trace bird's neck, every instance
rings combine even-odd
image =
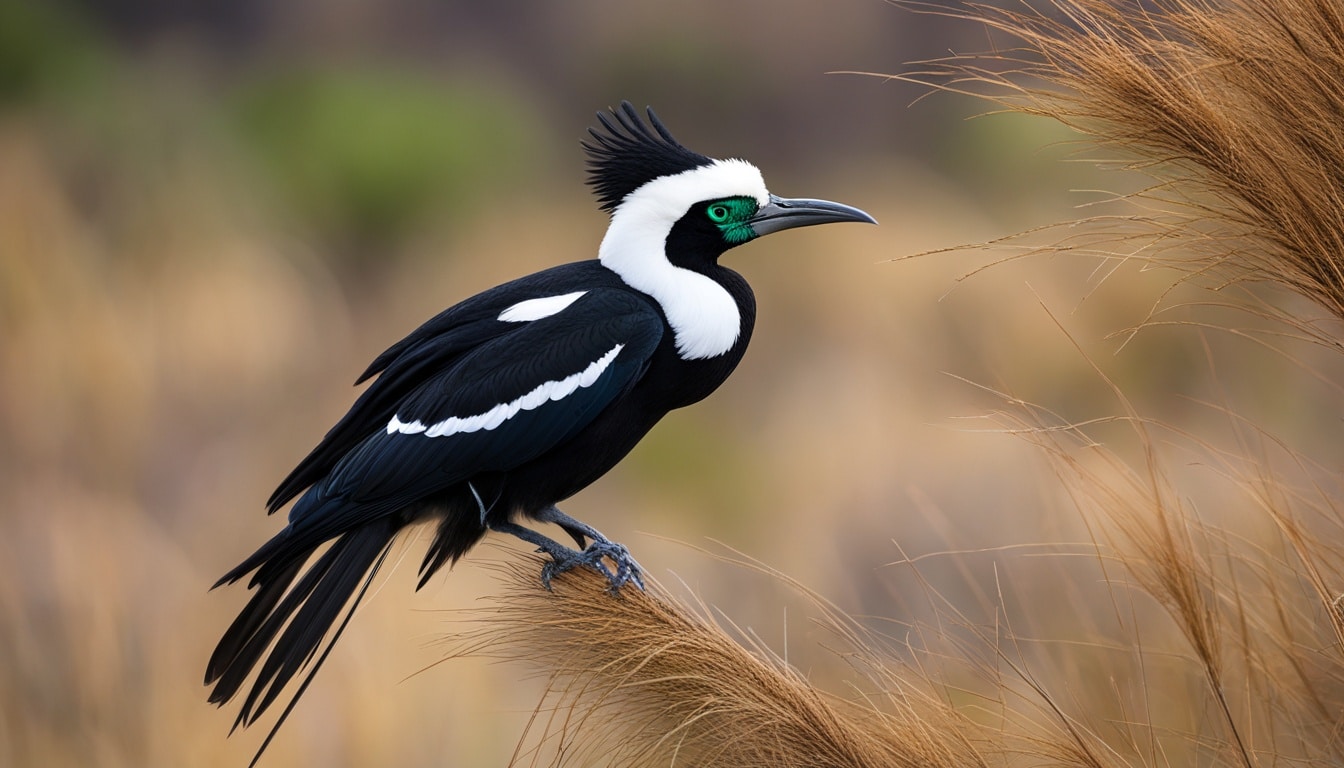
[[[660,227],[618,218],[612,222],[599,250],[600,263],[614,271],[629,286],[652,297],[660,306],[674,334],[677,353],[682,359],[693,360],[712,358],[725,354],[734,347],[742,331],[743,314],[739,301],[721,282],[706,274],[674,265],[664,255],[666,225]]]

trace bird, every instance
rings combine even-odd
[[[600,113],[581,145],[588,158],[588,183],[610,221],[593,259],[562,264],[496,286],[447,308],[376,357],[355,383],[371,381],[348,410],[278,486],[267,502],[268,515],[292,502],[285,527],[215,583],[214,589],[248,578],[249,600],[218,642],[205,668],[209,702],[222,706],[248,687],[232,729],[254,723],[301,672],[308,671],[257,754],[254,764],[317,673],[402,531],[424,524],[437,526],[419,569],[418,589],[445,565],[453,565],[489,532],[514,535],[546,555],[542,584],[573,568],[586,567],[604,574],[613,593],[628,585],[643,589],[643,571],[627,549],[556,506],[610,471],[668,412],[699,402],[721,386],[742,359],[756,322],[756,302],[746,279],[718,262],[726,251],[782,230],[834,222],[877,222],[859,208],[823,200],[782,198],[769,192],[759,169],[743,159],[713,159],[680,145],[651,107],[644,114],[627,101]],[[555,525],[578,546],[563,545],[521,521]]]

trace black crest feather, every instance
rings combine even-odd
[[[589,158],[588,182],[598,197],[601,209],[609,212],[615,209],[626,196],[644,184],[658,177],[675,174],[713,163],[713,159],[687,149],[677,142],[651,108],[647,108],[648,124],[641,120],[638,112],[630,102],[624,100],[618,108],[596,114],[602,129],[595,127],[588,129],[593,141],[581,142]]]

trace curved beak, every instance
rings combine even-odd
[[[771,195],[768,204],[760,208],[754,216],[747,222],[758,236],[793,228],[836,222],[860,222],[876,224],[876,220],[860,209],[834,202],[812,199],[789,199]]]

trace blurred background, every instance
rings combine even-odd
[[[688,589],[825,683],[825,633],[790,612],[787,588],[706,553],[736,551],[776,568],[874,625],[920,618],[936,592],[977,622],[1007,611],[1044,633],[1077,616],[1053,610],[1052,595],[1090,539],[1037,451],[978,417],[1003,405],[991,389],[1046,406],[1068,422],[1120,413],[1107,376],[1143,411],[1226,445],[1237,441],[1222,408],[1231,407],[1305,455],[1335,455],[1343,378],[1338,356],[1288,340],[1286,356],[1245,337],[1179,324],[1116,337],[1162,307],[1161,319],[1214,323],[1224,309],[1179,306],[1202,294],[1115,255],[1029,256],[961,277],[1021,252],[974,249],[907,257],[1076,218],[1143,181],[1096,170],[1088,150],[1049,121],[985,113],[985,104],[858,72],[900,73],[910,61],[993,47],[980,28],[870,0],[671,4],[433,0],[222,2],[0,0],[0,713],[0,765],[238,766],[252,756],[264,727],[226,738],[234,713],[207,706],[201,679],[210,649],[247,597],[241,586],[208,593],[211,583],[283,525],[263,513],[265,497],[355,398],[351,383],[376,354],[444,307],[493,284],[552,264],[593,257],[606,223],[584,186],[580,142],[596,111],[624,100],[653,105],[681,141],[704,154],[752,159],[778,194],[828,198],[867,209],[882,225],[814,228],[734,250],[726,260],[756,287],[761,312],[753,347],[736,376],[708,402],[669,417],[620,467],[565,508],[631,547],[655,579]],[[545,683],[526,669],[467,656],[437,664],[499,584],[489,562],[520,556],[518,542],[491,540],[417,594],[411,587],[424,540],[398,546],[407,559],[366,603],[267,756],[269,765],[504,765]],[[1215,515],[1226,505],[1215,472],[1191,456],[1186,489]],[[922,556],[918,580],[892,562]]]

